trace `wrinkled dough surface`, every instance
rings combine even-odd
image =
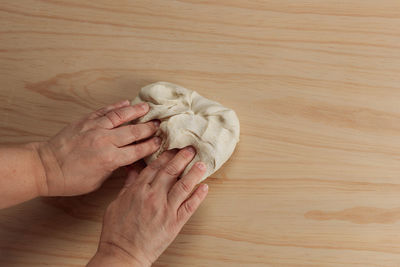
[[[218,103],[203,97],[196,92],[174,84],[165,82],[158,82],[146,86],[141,89],[137,97],[132,101],[132,105],[142,102],[146,102],[150,105],[150,110],[147,114],[135,121],[141,123],[156,119],[161,121],[159,129],[155,135],[162,138],[160,149],[144,160],[148,163],[156,159],[160,154],[166,150],[177,148],[182,148],[191,145],[196,149],[197,153],[195,157],[183,172],[184,176],[196,161],[203,161],[207,167],[207,171],[202,180],[209,176],[221,167],[226,162],[233,152],[236,145],[239,140],[240,127],[238,118],[233,110],[225,107]]]

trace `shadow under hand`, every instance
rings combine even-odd
[[[104,212],[110,202],[115,199],[125,182],[127,171],[125,168],[120,168],[111,174],[110,176],[99,189],[91,193],[79,196],[65,197],[60,197],[42,198],[41,201],[64,212],[66,214],[77,219],[87,220],[101,222],[103,217]]]

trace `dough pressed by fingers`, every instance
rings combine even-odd
[[[208,99],[200,95],[196,92],[175,84],[164,82],[158,82],[146,86],[141,89],[138,95],[131,103],[133,105],[143,102],[147,102],[151,108],[147,114],[135,121],[136,122],[142,123],[156,119],[160,120],[160,127],[155,135],[161,137],[162,141],[159,150],[154,153],[145,159],[146,163],[149,163],[157,158],[160,154],[166,150],[177,148],[179,149],[191,145],[196,149],[197,153],[195,157],[184,171],[183,176],[187,173],[196,161],[203,161],[207,167],[207,171],[202,180],[203,180],[220,168],[229,158],[232,154],[239,139],[240,126],[238,118],[233,110],[225,107],[218,103]]]

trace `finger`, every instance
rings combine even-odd
[[[146,168],[142,171],[141,176],[142,181],[146,183],[151,183],[156,175],[160,169],[164,167],[177,153],[179,151],[176,149],[172,149],[174,150],[169,150],[165,151],[155,160],[148,164]]]
[[[132,143],[149,137],[155,134],[159,126],[160,122],[158,121],[151,121],[143,124],[128,125],[116,128],[111,130],[111,137],[110,135],[112,141],[116,146],[121,147]]]
[[[90,114],[88,118],[91,119],[93,119],[104,116],[107,113],[112,110],[130,105],[130,104],[129,100],[124,100],[119,102],[118,102],[108,106],[102,108],[97,110]]]
[[[202,178],[206,171],[206,165],[202,162],[196,162],[192,167],[188,173],[173,185],[173,186],[168,194],[168,201],[173,207],[177,209],[188,197],[196,185]]]
[[[158,150],[161,143],[161,139],[159,137],[155,137],[140,143],[123,147],[122,148],[118,148],[117,152],[118,154],[116,158],[116,163],[117,161],[118,166],[123,166],[131,164],[157,151]]]
[[[128,106],[115,109],[108,112],[103,116],[96,119],[97,124],[101,127],[108,129],[111,129],[119,126],[126,122],[128,122],[144,115],[148,112],[149,108],[148,103],[141,103],[134,106]]]
[[[177,179],[181,174],[193,158],[196,152],[193,147],[189,146],[182,149],[176,154],[174,158],[163,167],[158,173],[151,185],[157,187],[161,187],[167,192],[170,190],[171,186],[175,183]]]
[[[203,201],[207,195],[208,193],[208,185],[206,184],[201,184],[194,192],[178,209],[177,214],[177,218],[181,225],[185,224],[188,220],[194,213]]]

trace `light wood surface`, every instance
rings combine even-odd
[[[47,139],[69,122],[101,106],[126,98],[134,98],[139,88],[149,83],[162,80],[180,84],[236,110],[241,122],[241,141],[229,162],[206,182],[211,186],[209,196],[175,241],[154,266],[400,266],[400,2],[396,0],[256,1],[239,0],[213,1],[158,1],[0,0],[0,142],[22,142]],[[117,193],[123,179],[117,174],[97,192],[81,197],[38,199],[0,211],[0,266],[83,266],[95,252],[101,228],[102,212]]]

